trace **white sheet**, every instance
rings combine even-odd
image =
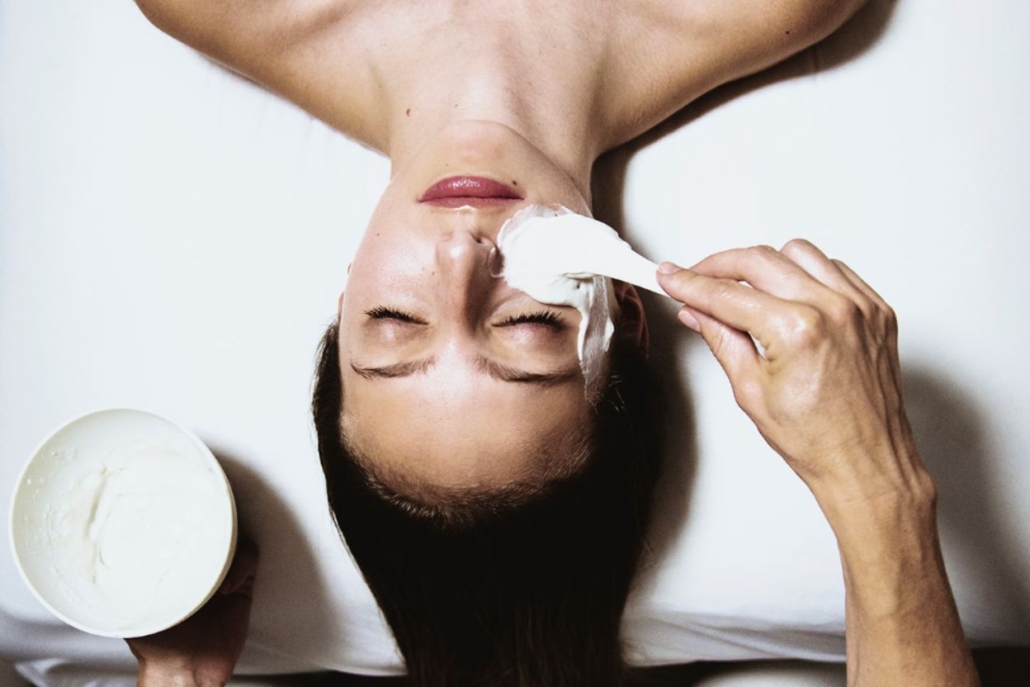
[[[256,534],[263,554],[251,635],[240,669],[274,673],[323,668],[372,673],[396,672],[400,665],[378,611],[329,522],[306,409],[315,343],[332,314],[350,254],[387,178],[387,164],[301,112],[219,68],[153,29],[128,0],[0,2],[0,489],[6,505],[18,470],[38,440],[67,418],[101,407],[132,406],[159,412],[193,428],[220,454],[235,481],[242,518]],[[804,236],[851,264],[885,295],[900,314],[907,400],[921,446],[940,488],[945,553],[966,628],[975,644],[1030,643],[1030,427],[1030,377],[1023,352],[1030,292],[1030,152],[1029,5],[1013,0],[986,0],[974,6],[957,0],[874,1],[840,35],[763,76],[706,98],[686,111],[664,137],[613,157],[602,172],[613,192],[599,195],[599,212],[648,256],[687,263],[719,249]],[[637,664],[770,657],[843,658],[843,593],[834,541],[811,497],[735,408],[727,383],[701,342],[671,322],[669,306],[653,300],[652,330],[676,395],[675,454],[662,486],[652,554],[625,617],[629,656]],[[83,635],[49,617],[21,583],[7,549],[5,528],[0,556],[0,654],[53,685],[86,685],[98,671],[133,666],[122,642]]]

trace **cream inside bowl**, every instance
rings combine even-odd
[[[92,413],[63,425],[38,447],[18,478],[10,511],[10,539],[16,563],[27,585],[48,609],[68,624],[90,633],[110,637],[134,637],[155,633],[179,623],[201,607],[216,592],[229,568],[236,542],[236,512],[230,485],[213,454],[194,433],[160,416],[139,410],[115,409]]]

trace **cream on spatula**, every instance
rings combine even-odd
[[[657,264],[639,255],[607,225],[562,207],[530,206],[520,211],[503,225],[498,235],[497,244],[503,263],[500,275],[513,287],[542,303],[573,306],[581,313],[578,341],[579,360],[586,382],[588,398],[592,395],[600,380],[604,367],[604,356],[614,329],[611,318],[615,302],[609,279],[618,279],[666,296],[656,281]]]
[[[505,261],[505,279],[512,273],[518,278],[532,274],[534,278],[559,275],[575,279],[584,279],[599,275],[633,284],[664,296],[668,295],[659,286],[656,277],[657,264],[640,255],[609,226],[599,221],[573,212],[563,207],[531,206],[523,209],[505,223],[498,236],[498,247]]]

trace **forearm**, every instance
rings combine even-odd
[[[684,305],[680,321],[701,333],[728,376],[737,401],[769,443],[810,487],[836,535],[844,569],[849,683],[852,687],[970,687],[979,684],[943,566],[936,525],[936,492],[919,456],[902,406],[896,318],[890,306],[844,262],[832,260],[807,241],[791,241],[778,251],[765,247],[727,251],[710,256],[687,271],[665,262],[659,269],[659,284]]]
[[[849,687],[938,686],[966,687],[980,685],[959,618],[942,559],[936,523],[934,490],[926,479],[927,487],[897,495],[882,496],[873,500],[820,500],[836,535],[841,555],[846,595],[847,670]]]

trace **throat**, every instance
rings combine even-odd
[[[449,127],[462,122],[494,122],[514,132],[545,153],[588,193],[589,171],[603,147],[597,106],[602,88],[598,62],[582,59],[566,45],[554,45],[540,35],[526,40],[526,33],[518,33],[510,26],[504,29],[494,20],[457,35],[451,26],[440,32],[450,40],[422,33],[411,38],[419,48],[403,59],[397,54],[381,65],[377,80],[384,92],[386,134],[385,151],[395,167],[413,156],[423,144]]]

